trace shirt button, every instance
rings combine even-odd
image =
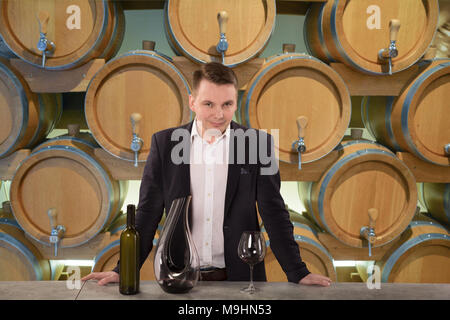
[[[205,245],[208,246],[208,242],[206,242]]]
[[[211,193],[208,193],[208,197],[211,196]]]
[[[210,220],[210,218],[207,218],[206,221],[209,222]]]

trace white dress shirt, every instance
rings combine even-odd
[[[221,268],[225,268],[224,253],[223,222],[224,216],[225,198],[228,170],[228,154],[230,134],[230,124],[226,129],[225,133],[215,138],[215,142],[209,143],[199,135],[196,118],[193,123],[191,134],[190,171],[190,183],[192,198],[192,234],[199,256],[201,266],[212,266]]]

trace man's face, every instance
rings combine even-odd
[[[197,90],[189,98],[190,109],[196,113],[197,121],[199,126],[200,134],[203,135],[207,131],[211,129],[219,130],[223,133],[231,121],[237,108],[237,91],[233,84],[218,85],[207,80],[203,79],[200,83]]]

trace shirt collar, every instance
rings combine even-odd
[[[193,122],[193,124],[191,132],[191,144],[193,141],[195,136],[196,136],[202,139],[204,143],[208,143],[204,140],[203,140],[198,131],[197,126],[197,118],[195,118]],[[218,138],[213,144],[217,143],[219,141],[223,138],[228,138],[230,135],[230,123],[224,133],[220,136]]]

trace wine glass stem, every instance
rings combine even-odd
[[[254,291],[255,287],[254,289],[253,278],[253,265],[250,265],[250,280],[249,289],[252,291]]]

